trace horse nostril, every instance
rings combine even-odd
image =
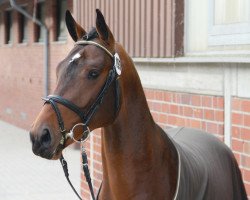
[[[48,147],[50,145],[51,141],[51,137],[50,133],[48,129],[44,129],[43,132],[42,137],[41,135],[41,140],[40,141],[43,146]]]

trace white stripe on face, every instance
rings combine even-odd
[[[76,53],[71,59],[69,62],[71,63],[72,62],[77,59],[81,57],[80,53]]]

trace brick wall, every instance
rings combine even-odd
[[[250,99],[243,99],[234,97],[232,101],[232,149],[240,165],[246,188],[248,195],[250,195]]]
[[[93,186],[94,186],[95,194],[97,194],[102,181],[102,170],[101,151],[101,129],[96,129],[98,130],[93,131],[91,137],[90,135],[90,140],[87,141],[85,145],[86,149],[88,153],[89,164],[91,169],[91,175]],[[88,187],[83,171],[81,173],[81,193],[83,198],[89,197],[91,200],[91,198]],[[91,151],[92,153],[92,154],[90,153]]]
[[[160,90],[144,89],[151,112],[156,122],[164,129],[177,126],[182,126],[201,129],[214,135],[221,140],[224,141],[224,98],[220,96],[196,95],[198,94],[180,93]],[[249,196],[250,196],[250,99],[232,98],[232,149],[238,161],[243,176],[246,189]],[[92,141],[93,139],[92,148],[90,148],[91,144],[89,140],[87,143],[87,147],[88,151],[93,150],[93,156],[89,155],[90,161],[94,168],[93,175],[95,191],[96,193],[101,183],[102,174],[101,161],[101,142],[100,129],[93,132]],[[87,184],[86,186],[84,175],[82,173],[82,193],[83,197],[89,196]]]
[[[4,25],[3,12],[10,7],[8,3],[0,5],[0,83],[1,87],[0,88],[1,95],[0,100],[0,120],[4,120],[23,128],[28,129],[40,110],[43,103],[41,99],[44,95],[44,44],[35,42],[35,28],[34,24],[30,19],[28,22],[28,41],[25,43],[19,43],[18,12],[13,9],[13,40],[12,44],[4,44]],[[66,56],[73,45],[71,40],[68,36],[68,41],[55,41],[55,29],[56,24],[53,13],[54,12],[56,0],[50,1],[46,0],[46,25],[48,26],[50,34],[49,37],[49,67],[50,91],[52,91],[55,85],[55,70],[58,63]],[[18,5],[27,5],[27,10],[29,14],[33,15],[33,1],[26,4],[27,0],[16,1]],[[72,10],[72,1],[68,0],[68,9]]]
[[[223,109],[224,105],[222,97],[210,96],[198,95],[182,93],[178,93],[149,90],[145,90],[148,101],[148,103],[155,121],[165,129],[166,128],[176,126],[182,126],[200,129],[212,133],[217,136],[221,140],[223,140],[223,128],[224,114]]]

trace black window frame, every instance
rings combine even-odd
[[[19,29],[18,43],[27,43],[28,41],[28,18],[22,14],[20,13],[18,13],[18,31]],[[26,11],[27,11],[27,6],[22,6],[22,9]]]
[[[8,9],[4,11],[4,31],[5,29],[4,34],[4,43],[7,44],[13,44],[13,11],[12,9]]]
[[[46,5],[45,1],[39,1],[38,3],[37,1],[36,8],[36,18],[37,20],[43,22],[41,23],[45,24],[46,16]],[[40,43],[42,43],[45,39],[45,30],[41,27],[39,25],[35,24],[35,42]]]
[[[56,14],[56,41],[66,41],[67,37],[67,31],[65,21],[65,13],[67,9],[67,0],[57,0],[56,9],[57,7]]]

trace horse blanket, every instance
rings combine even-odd
[[[243,200],[247,199],[246,194],[242,180],[240,171],[238,167],[237,162],[231,150],[214,136],[199,130],[181,127],[183,128],[175,128],[167,130],[166,131],[173,143],[179,155],[179,164],[178,181],[175,198],[177,200]]]

